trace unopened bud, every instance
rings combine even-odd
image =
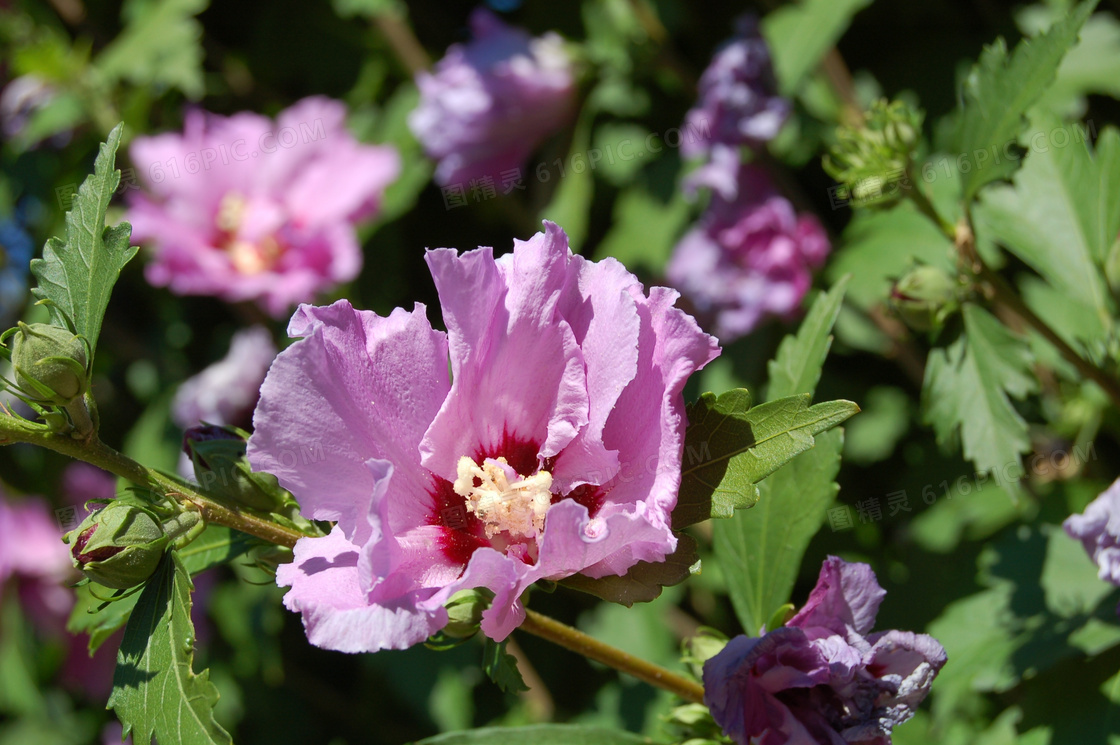
[[[88,347],[84,339],[61,327],[39,323],[30,325],[20,322],[13,335],[12,347],[12,362],[18,384],[25,394],[37,401],[63,406],[83,395],[87,388]]]
[[[278,511],[283,503],[283,491],[275,477],[270,474],[253,472],[246,458],[247,434],[238,428],[213,425],[201,425],[185,430],[182,451],[191,457],[196,478],[200,485],[234,503],[263,511]]]
[[[444,636],[455,639],[467,639],[478,632],[483,611],[489,606],[489,599],[477,590],[470,589],[456,592],[445,605],[448,615],[448,624],[441,630]]]
[[[113,501],[87,517],[79,526],[64,537],[64,541],[71,545],[71,555],[74,566],[92,581],[113,589],[126,589],[141,583],[148,579],[156,569],[170,539],[157,516],[149,510],[131,503]]]
[[[874,103],[860,124],[840,126],[836,132],[836,140],[823,160],[823,167],[827,173],[839,182],[848,186],[856,203],[863,206],[885,205],[903,196],[904,189],[909,188],[908,174],[913,152],[919,141],[924,114],[903,102],[881,100]]]
[[[944,271],[930,266],[920,266],[913,269],[896,282],[891,292],[890,301],[896,312],[909,327],[917,331],[927,331],[940,327],[949,316],[956,312],[960,304],[960,288],[958,282]]]

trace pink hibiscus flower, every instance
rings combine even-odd
[[[546,221],[545,230],[496,261],[490,247],[459,254],[450,249],[430,250],[426,256],[438,289],[447,333],[432,329],[422,305],[382,317],[340,301],[328,307],[299,307],[288,332],[301,339],[279,355],[263,385],[248,454],[254,468],[271,471],[300,501],[307,517],[338,522],[330,536],[300,540],[293,563],[279,567],[278,584],[292,588],[285,597],[287,608],[302,613],[309,640],[319,646],[349,652],[410,647],[446,625],[445,603],[459,589],[486,588],[495,595],[481,622],[484,633],[500,641],[525,618],[519,597],[533,582],[581,573],[594,577],[622,573],[639,561],[661,561],[677,547],[669,521],[679,490],[685,421],[682,390],[688,376],[719,354],[717,343],[673,305],[677,292],[653,287],[647,296],[638,280],[616,261],[591,262],[571,254],[564,231]]]

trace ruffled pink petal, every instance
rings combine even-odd
[[[588,421],[588,396],[582,355],[569,325],[555,317],[558,300],[565,284],[569,254],[566,236],[558,226],[545,222],[546,232],[516,246],[515,252],[493,263],[491,249],[480,249],[461,256],[447,249],[431,251],[426,256],[438,289],[448,331],[454,381],[450,394],[428,431],[421,447],[424,465],[438,475],[453,481],[459,457],[476,457],[480,449],[495,453],[500,444],[511,439],[537,443],[542,459],[559,453]]]
[[[302,615],[307,637],[311,643],[322,648],[351,653],[407,648],[421,642],[447,623],[446,611],[441,607],[426,611],[417,610],[415,598],[400,598],[396,603],[372,604],[360,585],[358,568],[358,547],[346,540],[340,528],[336,527],[329,536],[321,538],[303,538],[296,544],[294,561],[277,568],[277,584],[290,589],[283,600],[287,608]]]
[[[344,299],[329,307],[301,306],[291,320],[289,335],[306,337],[280,354],[264,382],[247,454],[254,468],[275,473],[283,486],[299,496],[304,513],[312,518],[338,521],[346,537],[363,546],[371,536],[373,478],[365,462],[373,457],[395,464],[392,489],[417,525],[429,506],[429,475],[420,467],[417,449],[425,429],[449,390],[445,335],[432,329],[420,304],[411,313],[398,308],[387,319],[367,311],[357,311]]]
[[[607,420],[623,390],[633,379],[637,369],[640,322],[636,302],[630,293],[630,288],[640,288],[640,283],[622,264],[612,259],[594,263],[575,255],[571,261],[567,283],[559,304],[559,312],[571,327],[584,358],[589,402],[588,423],[557,458],[552,472],[554,486],[558,492],[565,493],[581,483],[602,485],[618,474],[618,452],[606,448],[603,443],[603,431]]]

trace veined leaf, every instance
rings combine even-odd
[[[730,517],[736,509],[753,506],[759,499],[758,483],[797,455],[813,447],[815,436],[841,423],[860,410],[854,402],[839,400],[809,406],[810,394],[786,397],[751,408],[750,393],[744,389],[736,389],[718,396],[707,392],[687,410],[690,424],[686,437],[686,453],[677,510],[674,514],[674,527],[680,528],[711,517]]]
[[[1045,150],[1032,150],[1010,186],[996,186],[985,192],[975,212],[978,233],[998,242],[1038,272],[1056,291],[1079,302],[1097,316],[1086,329],[1100,328],[1101,323],[1110,324],[1113,304],[1104,275],[1104,261],[1120,230],[1120,133],[1110,127],[1101,133],[1095,158],[1091,155],[1084,128],[1067,127],[1053,115],[1040,114],[1032,118],[1033,127],[1048,133],[1062,131],[1072,138],[1080,131],[1085,137],[1060,148],[1051,142]]]
[[[973,462],[979,472],[997,471],[1003,473],[1020,463],[1020,455],[1030,448],[1026,423],[1012,405],[1009,396],[1020,398],[1035,390],[1035,381],[1030,371],[1032,359],[1025,341],[1014,335],[987,311],[973,304],[966,304],[963,309],[964,331],[961,337],[946,349],[933,350],[929,357],[923,391],[925,418],[934,428],[938,440],[943,446],[955,442],[959,430],[965,457]],[[1015,490],[1013,482],[1005,480],[1009,489]]]
[[[760,500],[754,508],[713,524],[714,547],[725,575],[733,606],[746,634],[757,634],[761,628],[788,599],[796,581],[802,558],[810,541],[820,528],[840,487],[834,482],[839,469],[844,434],[841,428],[817,437],[815,446],[760,484]]]
[[[528,743],[535,745],[655,745],[653,740],[628,732],[584,725],[554,724],[543,724],[520,727],[495,727],[448,733],[420,741],[415,745],[524,745]]]
[[[1053,26],[1047,33],[1019,43],[1010,55],[1002,38],[986,48],[966,80],[947,151],[970,157],[981,151],[991,153],[994,147],[1000,155],[1007,144],[1016,142],[1025,125],[1024,117],[1028,110],[1049,88],[1066,53],[1077,41],[1078,33],[1098,1],[1087,0],[1071,12],[1067,18]],[[967,202],[987,183],[1008,177],[1019,165],[1019,160],[1005,157],[997,160],[993,157],[985,161],[984,167],[975,167],[962,175],[962,196]]]
[[[834,481],[839,468],[844,432],[838,429],[816,437],[815,445],[759,484],[759,501],[752,509],[713,524],[714,545],[737,616],[746,632],[755,634],[790,597],[807,545],[820,528],[839,488]],[[806,399],[814,392],[832,340],[831,331],[841,308],[846,283],[843,279],[831,291],[816,300],[795,336],[786,337],[768,368],[770,397],[800,394]]]
[[[113,690],[107,707],[115,710],[124,727],[124,734],[132,733],[134,741],[141,745],[149,745],[153,735],[162,743],[179,743],[183,745],[207,745],[232,742],[231,737],[213,718],[213,708],[219,697],[218,691],[209,680],[209,670],[196,675],[193,671],[194,631],[190,617],[192,584],[189,575],[176,551],[169,551],[141,594],[126,630],[118,655]]]
[[[82,184],[65,219],[66,242],[52,237],[43,249],[43,258],[31,261],[31,270],[39,284],[32,292],[37,298],[50,301],[52,317],[56,325],[64,325],[59,316],[60,310],[73,321],[77,333],[88,339],[91,350],[95,351],[102,321],[112,289],[123,267],[139,250],[129,245],[131,227],[127,222],[111,228],[105,226],[106,210],[120,180],[120,172],[114,168],[115,155],[120,143],[123,124],[119,125],[110,132],[95,161],[94,171]]]

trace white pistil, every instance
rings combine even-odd
[[[552,475],[547,471],[542,470],[526,478],[512,471],[504,457],[494,460],[488,459],[480,466],[468,456],[462,456],[457,463],[457,477],[453,485],[454,491],[466,499],[466,507],[482,521],[488,539],[501,532],[520,537],[535,538],[543,530],[545,515],[551,504]]]

